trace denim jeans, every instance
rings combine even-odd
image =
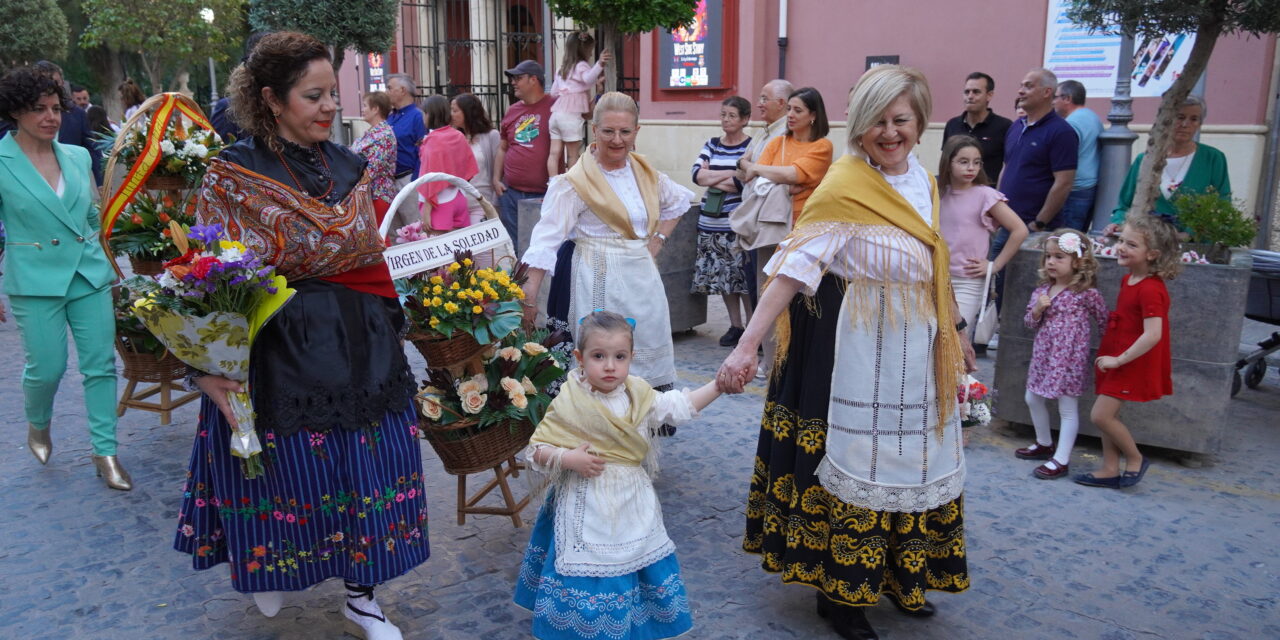
[[[498,199],[499,217],[505,228],[518,255],[524,250],[519,241],[518,232],[518,217],[519,201],[527,199],[544,197],[545,192],[524,192],[508,187]]]
[[[1096,195],[1096,186],[1071,191],[1050,227],[1052,229],[1067,227],[1087,232]]]

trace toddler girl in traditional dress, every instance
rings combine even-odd
[[[1079,427],[1078,400],[1083,391],[1090,350],[1090,325],[1097,325],[1101,333],[1109,313],[1102,297],[1095,287],[1098,264],[1093,255],[1090,240],[1076,229],[1063,228],[1044,239],[1040,270],[1041,281],[1031,295],[1024,320],[1028,328],[1036,330],[1025,395],[1036,433],[1036,442],[1015,452],[1020,459],[1049,459],[1032,473],[1040,479],[1055,479],[1067,475],[1070,456]],[[1046,403],[1047,399],[1057,399],[1060,421],[1059,441],[1056,452],[1053,446],[1049,415]]]
[[[581,321],[574,354],[578,364],[540,422],[525,453],[533,469],[548,474],[550,491],[536,521],[518,576],[514,601],[533,612],[533,636],[542,640],[569,638],[647,639],[673,638],[691,630],[692,617],[672,542],[667,535],[651,478],[659,466],[652,434],[660,425],[685,423],[721,394],[714,382],[692,391],[656,392],[643,378],[628,376],[633,353],[632,321],[612,312],[596,310]]]
[[[1116,250],[1118,263],[1129,271],[1122,279],[1115,310],[1111,315],[1095,361],[1097,398],[1091,412],[1091,421],[1100,430],[1103,449],[1103,467],[1097,472],[1077,476],[1073,479],[1082,485],[1112,488],[1131,487],[1141,482],[1150,461],[1140,453],[1132,436],[1117,415],[1126,401],[1147,402],[1172,393],[1169,315],[1170,298],[1164,281],[1176,277],[1181,268],[1177,230],[1169,223],[1151,215],[1135,215],[1126,220]],[[1119,468],[1121,454],[1125,460],[1125,469]]]

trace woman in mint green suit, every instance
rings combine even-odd
[[[113,347],[115,329],[110,287],[116,275],[98,240],[98,213],[92,198],[91,161],[85,149],[56,142],[63,110],[71,105],[59,83],[32,68],[19,68],[0,78],[0,117],[16,126],[0,143],[0,218],[6,229],[3,290],[9,297],[12,314],[18,323],[26,353],[23,383],[29,449],[43,465],[51,455],[50,427],[54,396],[67,365],[68,326],[75,343],[81,372],[95,467],[111,489],[131,490],[131,479],[116,457],[116,376]]]

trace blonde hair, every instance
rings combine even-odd
[[[847,123],[849,148],[858,156],[866,158],[865,152],[861,148],[858,140],[880,120],[885,110],[901,95],[907,95],[917,121],[918,135],[922,137],[928,125],[932,107],[931,94],[925,76],[917,69],[899,65],[881,65],[867,70],[850,92]]]
[[[1150,274],[1165,280],[1172,280],[1182,271],[1181,248],[1176,229],[1173,225],[1157,216],[1148,214],[1132,213],[1126,219],[1124,227],[1142,233],[1148,252],[1156,252],[1155,259],[1150,259]]]
[[[1099,266],[1092,249],[1092,240],[1078,230],[1071,228],[1060,228],[1042,240],[1041,247],[1043,251],[1040,261],[1038,272],[1040,280],[1038,284],[1051,284],[1055,281],[1046,274],[1045,265],[1048,255],[1048,247],[1051,242],[1060,245],[1059,238],[1068,235],[1075,235],[1079,240],[1082,254],[1078,257],[1072,256],[1073,277],[1066,287],[1077,293],[1096,287],[1097,273]]]
[[[592,120],[593,125],[599,126],[604,114],[610,112],[619,112],[631,114],[638,125],[639,111],[637,103],[629,96],[623,93],[614,91],[606,93],[600,96],[594,109]]]
[[[587,345],[587,338],[594,333],[626,333],[634,345],[634,330],[630,322],[622,316],[614,312],[603,310],[595,310],[580,321],[575,342],[579,351],[585,352]]]

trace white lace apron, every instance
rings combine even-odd
[[[676,378],[667,297],[659,272],[647,248],[647,239],[627,240],[619,236],[608,238],[579,236],[575,241],[576,246],[573,257],[571,295],[569,314],[571,327],[576,330],[579,320],[596,309],[605,309],[636,320],[634,354],[630,373],[642,378],[655,387],[673,384]]]

